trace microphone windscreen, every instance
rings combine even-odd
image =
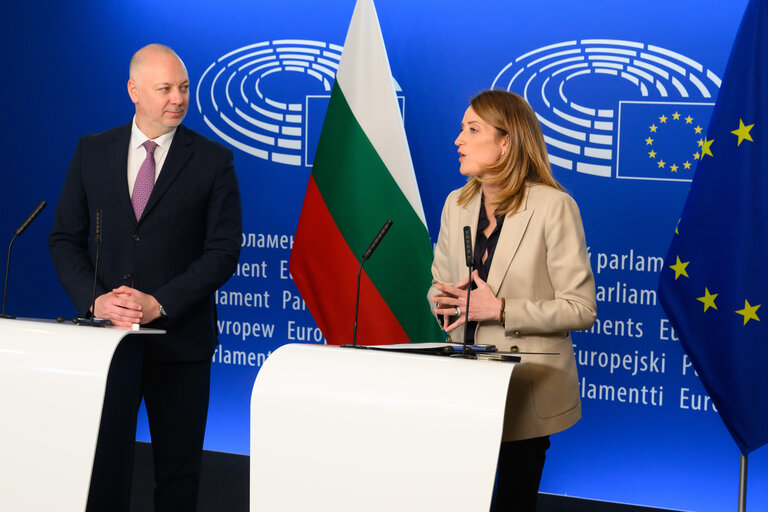
[[[463,230],[464,234],[464,238],[465,256],[467,268],[473,266],[472,242],[471,239],[471,230],[469,226],[464,226]]]
[[[95,214],[95,222],[94,237],[94,241],[97,245],[101,243],[102,219],[102,209],[96,209]]]
[[[15,232],[15,236],[20,236],[35,219],[40,213],[47,205],[46,201],[42,200],[35,209],[19,227]]]

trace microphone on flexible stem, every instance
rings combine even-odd
[[[367,259],[369,259],[377,247],[392,225],[392,220],[387,220],[362,256],[357,278],[357,285],[355,307],[353,342],[351,345],[342,345],[342,347],[357,348],[364,348],[357,346],[356,341],[358,320],[361,274],[363,265]]]
[[[11,250],[13,243],[17,237],[21,235],[36,218],[47,205],[46,201],[42,200],[28,217],[24,221],[15,232],[14,236],[13,236],[9,245],[7,259],[4,290],[3,296],[2,311],[0,314],[0,318],[7,318],[11,319],[16,317],[6,314],[5,311],[8,281],[10,262]]]
[[[469,273],[467,288],[467,299],[465,315],[465,325],[464,340],[462,350],[462,357],[476,359],[476,355],[472,349],[468,349],[469,325],[469,311],[472,280],[472,275],[474,264],[474,260],[472,248],[471,231],[470,226],[464,226],[463,231],[464,236],[465,258]]]
[[[385,236],[392,225],[393,224],[391,220],[387,220],[378,233],[374,239],[364,253],[362,257],[363,262],[370,258],[373,253],[380,243],[384,236]]]
[[[99,257],[100,247],[102,239],[102,209],[99,208],[94,211],[94,231],[93,240],[95,248],[95,256],[94,271],[93,288],[91,306],[91,314],[90,318],[86,317],[78,317],[71,319],[65,319],[61,317],[57,318],[57,321],[69,320],[76,325],[83,326],[103,327],[111,325],[111,321],[108,319],[97,318],[95,312],[95,305],[98,277]]]
[[[95,257],[94,276],[92,298],[92,306],[91,325],[95,325],[96,323],[95,305],[98,274],[99,253],[101,242],[102,220],[102,210],[99,208],[95,210],[94,236],[95,252]]]

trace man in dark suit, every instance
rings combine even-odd
[[[97,454],[89,499],[89,510],[127,510],[130,485],[130,473],[137,412],[142,396],[147,409],[155,464],[155,510],[196,510],[201,457],[208,407],[211,360],[217,340],[214,292],[233,275],[239,256],[242,228],[239,192],[232,151],[182,126],[189,99],[189,78],[183,62],[169,47],[153,44],[140,49],[131,59],[128,92],[136,108],[133,122],[100,134],[82,137],[68,170],[49,239],[50,252],[58,277],[81,315],[109,319],[114,325],[128,327],[135,324],[167,330],[165,335],[143,335],[144,351],[140,388],[128,393],[131,409],[120,427],[109,431],[110,440],[98,439],[107,449]],[[95,258],[94,221],[96,209],[101,209],[103,219],[95,304],[92,309]]]

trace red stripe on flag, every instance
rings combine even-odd
[[[329,344],[339,345],[351,343],[353,334],[356,284],[359,262],[353,254],[334,221],[312,176],[310,176],[289,265],[291,275],[307,306]],[[361,281],[357,344],[372,345],[409,342],[407,335],[387,304],[363,270]],[[377,233],[371,233],[372,241]]]

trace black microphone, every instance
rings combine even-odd
[[[476,356],[472,350],[467,348],[469,344],[469,311],[472,280],[472,274],[474,263],[471,234],[471,228],[468,226],[464,226],[463,231],[464,236],[465,256],[466,262],[469,272],[467,287],[467,298],[465,316],[465,321],[464,340],[462,350],[463,357],[468,358],[476,358]]]
[[[356,341],[358,320],[360,287],[362,269],[365,262],[373,253],[392,225],[392,220],[387,220],[362,256],[357,278],[357,283],[355,309],[354,321],[353,342],[351,345],[342,345],[342,347],[361,348],[357,346]]]
[[[21,235],[36,218],[47,205],[46,201],[42,200],[34,210],[24,221],[15,232],[14,236],[13,236],[9,245],[7,259],[4,290],[3,296],[2,311],[0,314],[0,318],[16,318],[5,313],[7,290],[10,262],[11,250],[13,243],[17,237]]]
[[[93,285],[91,315],[91,325],[95,325],[96,321],[95,307],[96,293],[98,274],[99,253],[102,235],[101,236],[102,228],[102,210],[98,207],[95,211],[94,234],[94,244],[96,248],[95,257],[94,276]]]
[[[392,225],[392,220],[387,220],[378,233],[374,239],[364,253],[362,257],[362,261],[369,259],[377,247]]]
[[[42,200],[34,210],[19,227],[15,232],[15,236],[20,236],[36,218],[47,205],[46,201]]]
[[[93,224],[93,243],[96,247],[96,261],[93,267],[93,300],[91,300],[91,325],[102,327],[102,326],[110,324],[110,320],[96,319],[96,284],[99,279],[99,249],[101,246],[101,208],[97,208],[93,215],[95,216]]]
[[[468,267],[473,267],[473,257],[471,235],[471,230],[469,226],[464,226],[463,230],[464,236],[465,258],[467,268]]]
[[[101,243],[102,216],[102,210],[98,208],[95,212],[95,230],[94,241],[96,246],[99,247]]]

